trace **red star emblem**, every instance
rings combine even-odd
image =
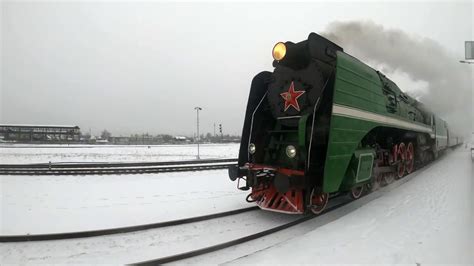
[[[285,107],[284,109],[285,113],[290,106],[294,107],[297,111],[301,111],[300,110],[299,104],[297,100],[301,95],[305,93],[305,91],[295,91],[294,88],[294,82],[292,81],[289,88],[288,92],[285,92],[280,94],[285,101]]]

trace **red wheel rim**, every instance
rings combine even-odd
[[[329,194],[327,193],[322,193],[315,195],[314,194],[314,189],[313,189],[310,196],[310,210],[315,214],[319,214],[323,212],[328,202],[329,196]]]
[[[406,147],[404,143],[402,143],[404,142],[400,143],[398,149],[398,153],[399,161],[397,171],[398,178],[400,178],[404,176],[405,170],[406,151]]]
[[[395,174],[393,173],[384,173],[383,176],[383,180],[385,181],[385,185],[387,185],[393,182]]]
[[[410,142],[408,145],[406,153],[406,167],[407,173],[411,173],[413,171],[414,165],[414,148],[412,143]]]
[[[378,189],[382,186],[383,181],[384,177],[383,179],[383,174],[380,174],[376,177],[375,177],[371,184],[371,188],[370,191],[374,191]]]
[[[363,188],[365,187],[362,186],[358,186],[351,189],[351,196],[353,199],[357,199],[361,197],[363,192]]]
[[[393,157],[391,162],[393,162],[397,161],[398,157],[397,154],[398,156],[398,145],[394,145],[393,148],[393,152],[392,150]]]

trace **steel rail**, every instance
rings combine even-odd
[[[269,235],[315,218],[322,217],[323,215],[356,201],[348,198],[344,200],[345,194],[339,194],[329,198],[334,200],[339,198],[343,200],[341,202],[329,207],[320,214],[318,215],[308,215],[294,221],[256,233],[222,243],[190,251],[177,254],[140,262],[129,264],[130,265],[146,266],[151,265],[159,265],[178,261],[202,255],[237,245]],[[413,178],[427,169],[432,164],[429,163],[419,168],[414,172],[403,177],[395,183],[389,184],[383,188],[397,187]],[[361,199],[374,193],[385,193],[379,189],[364,195]]]
[[[0,164],[0,175],[96,175],[119,174],[131,174],[154,173],[210,170],[225,169],[236,164],[237,159],[208,159],[206,160],[172,161],[162,162],[149,162],[127,163],[63,163],[21,164]]]
[[[229,162],[237,162],[237,158],[227,158],[225,159],[210,159],[196,160],[176,161],[154,162],[131,162],[109,163],[98,162],[82,163],[67,162],[63,163],[59,162],[55,163],[45,163],[23,164],[0,164],[0,169],[8,168],[11,169],[22,169],[26,168],[30,169],[33,168],[46,169],[61,168],[59,169],[68,168],[110,168],[114,167],[118,168],[123,167],[131,167],[154,166],[181,165],[200,164],[222,163]]]
[[[168,256],[163,257],[151,260],[129,264],[130,265],[146,266],[151,265],[159,265],[178,261],[194,257],[237,245],[269,235],[288,228],[302,223],[321,216],[329,212],[353,202],[352,200],[348,200],[339,204],[329,207],[321,214],[317,216],[315,215],[307,215],[301,218],[291,222],[268,229],[254,234],[249,235],[222,243],[198,249],[186,252]]]
[[[123,174],[135,174],[158,173],[172,172],[195,171],[225,169],[236,164],[237,163],[225,163],[223,164],[195,165],[183,165],[159,167],[124,168],[95,168],[83,169],[79,168],[77,169],[72,168],[68,169],[14,169],[6,168],[4,169],[0,168],[0,175],[100,175]]]
[[[240,209],[205,215],[169,221],[147,224],[123,227],[106,229],[72,232],[49,234],[23,235],[4,235],[0,236],[0,243],[11,242],[41,241],[50,240],[62,240],[80,238],[103,236],[107,235],[127,233],[173,226],[204,221],[234,215],[260,209],[256,206],[250,207]]]

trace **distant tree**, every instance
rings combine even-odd
[[[82,133],[82,138],[85,140],[89,140],[91,138],[91,134],[89,133],[84,133],[83,135]]]
[[[173,140],[173,136],[167,134],[163,134],[162,137],[163,141],[167,143],[171,142]]]
[[[109,140],[112,136],[112,134],[110,132],[105,129],[104,129],[101,134],[101,139],[105,139]]]

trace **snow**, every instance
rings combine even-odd
[[[236,184],[228,180],[227,170],[149,174],[132,175],[48,176],[0,176],[0,192],[1,217],[0,235],[40,234],[92,230],[159,222],[231,210],[249,206],[244,200],[247,193],[236,189]],[[173,161],[195,159],[196,145],[169,145],[145,146],[90,146],[78,145],[73,147],[62,145],[47,146],[41,145],[16,145],[9,148],[0,148],[1,163],[27,163],[52,161],[57,162],[70,161],[87,161],[91,162],[104,161]],[[237,156],[238,144],[206,144],[201,146],[201,158],[228,158]]]
[[[197,146],[195,145],[110,145],[106,146],[96,145],[25,145],[17,144],[0,146],[0,164],[46,163],[50,161],[53,162],[138,162],[192,160],[196,159],[197,151]],[[232,143],[230,144],[200,144],[200,159],[226,158],[237,158],[238,154],[239,144]]]
[[[163,228],[109,236],[56,241],[27,242],[0,244],[0,264],[26,264],[35,265],[42,264],[46,265],[59,264],[82,264],[87,265],[106,264],[120,265],[145,261],[184,252],[205,246],[218,244],[238,238],[243,235],[256,233],[294,220],[298,217],[275,213],[269,213],[254,211],[207,221]]]
[[[449,264],[459,263],[468,264],[474,263],[473,253],[474,248],[473,193],[473,178],[474,174],[468,149],[460,148],[436,162],[410,181],[338,219],[300,236],[231,261],[229,264],[295,264],[320,263],[324,264],[341,263],[357,263],[364,264],[383,263],[432,264],[436,263]]]
[[[227,170],[150,174],[136,175],[72,176],[0,176],[1,194],[2,223],[0,229],[0,235],[31,234],[40,234],[92,230],[144,224],[197,216],[241,208],[250,206],[244,200],[247,193],[236,189],[236,184],[230,181],[227,174]]]
[[[411,265],[433,263],[452,264],[457,263],[474,264],[473,252],[474,226],[473,178],[474,173],[469,149],[463,147],[449,153],[434,163],[395,183],[363,198],[309,221],[283,231],[227,249],[183,261],[179,263],[246,264],[331,264],[335,263],[384,264],[406,263]],[[88,228],[101,228],[150,222],[199,215],[243,207],[252,206],[244,202],[246,193],[236,190],[235,183],[228,180],[225,170],[203,172],[160,174],[156,175],[59,177],[1,177],[2,205],[2,234],[26,232],[58,232]],[[120,264],[138,262],[187,251],[231,240],[279,225],[299,217],[263,211],[255,211],[208,221],[172,227],[99,237],[65,240],[0,244],[0,264],[13,263],[29,264],[78,263],[92,264],[103,263]]]

